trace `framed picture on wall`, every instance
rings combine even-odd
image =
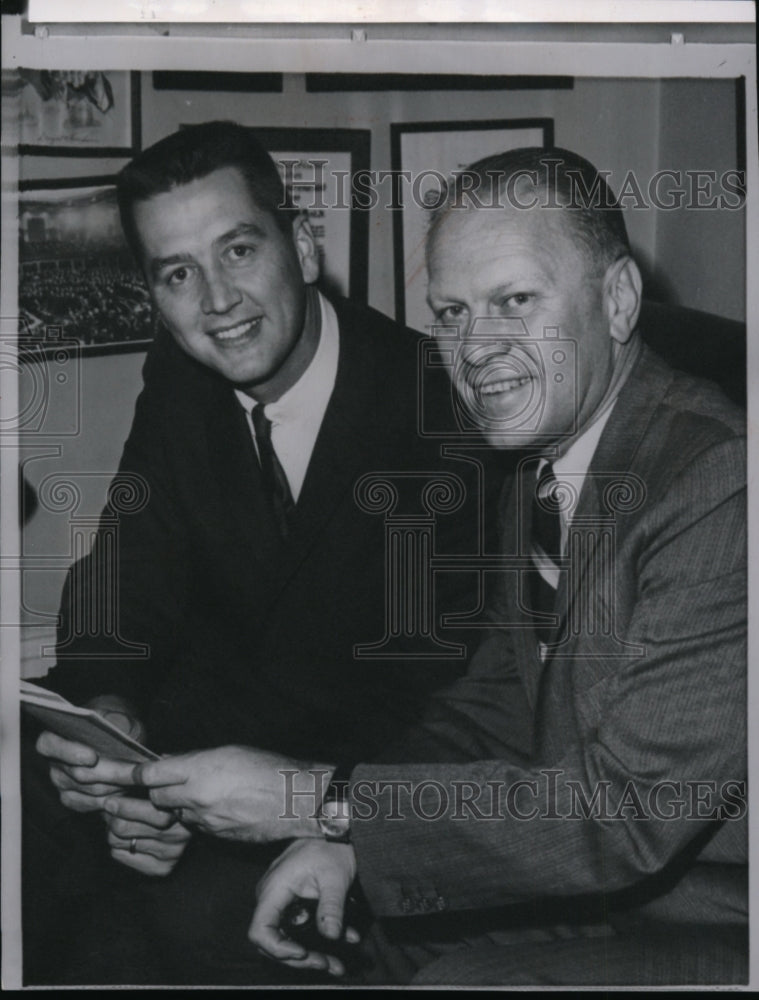
[[[392,167],[399,180],[396,189],[398,199],[394,205],[394,240],[396,320],[422,332],[433,321],[426,302],[427,282],[424,246],[430,210],[439,204],[449,179],[470,164],[488,155],[523,146],[550,146],[553,142],[553,118],[531,118],[526,119],[449,122],[422,122],[391,125],[391,145]]]
[[[283,179],[295,205],[307,213],[314,233],[320,257],[322,287],[329,292],[363,301],[368,299],[368,213],[358,197],[354,184],[355,174],[368,171],[370,164],[370,131],[354,129],[297,129],[284,127],[256,128],[262,143],[280,167]]]
[[[128,71],[52,70],[20,69],[20,150],[22,154],[65,156],[132,156],[139,150],[141,138],[140,99],[140,74]]]
[[[29,360],[57,350],[61,340],[78,345],[81,355],[144,350],[152,338],[152,314],[147,288],[127,246],[120,225],[114,182],[112,177],[87,177],[55,181],[29,181],[20,183],[19,206],[19,298],[22,356]]]

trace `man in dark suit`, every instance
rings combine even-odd
[[[145,385],[93,551],[69,574],[64,595],[57,664],[46,682],[78,703],[88,702],[159,753],[211,749],[219,810],[246,797],[246,744],[315,759],[363,760],[417,718],[430,691],[462,673],[464,646],[437,631],[441,613],[470,611],[477,599],[467,574],[438,574],[434,583],[413,547],[424,543],[451,555],[480,552],[485,526],[476,514],[487,488],[478,463],[440,457],[439,441],[417,434],[417,336],[364,307],[329,301],[316,290],[318,251],[305,216],[287,207],[279,174],[250,129],[221,121],[182,130],[147,150],[121,172],[117,186],[124,229],[145,275],[162,327],[145,365]],[[191,834],[180,813],[157,809],[133,791],[131,767],[47,732],[36,743],[67,809],[104,816],[112,858],[144,875],[170,876],[162,885],[143,883],[154,920],[176,930],[177,969],[164,973],[168,980],[205,981],[191,966],[214,934],[220,945],[256,956],[245,935],[250,894],[270,856]],[[376,491],[397,494],[388,516],[407,517],[399,609],[387,606],[386,532]],[[438,432],[451,422],[450,386],[442,373],[425,386]],[[227,872],[226,887],[245,901],[237,940],[231,931],[222,873]],[[212,834],[245,840],[241,816],[232,832],[206,827]],[[28,941],[35,937],[38,908],[29,906]],[[209,981],[237,981],[215,966]],[[49,866],[65,870],[54,851]]]
[[[426,717],[385,760],[407,761],[325,767],[333,777],[316,816],[306,811],[289,777],[290,832],[300,835],[261,882],[251,938],[264,952],[294,967],[345,971],[328,943],[308,949],[283,933],[283,913],[296,896],[318,898],[317,926],[326,940],[342,935],[344,897],[356,877],[379,922],[368,937],[376,963],[370,981],[471,985],[569,985],[739,983],[747,976],[746,671],[745,417],[713,385],[672,370],[643,345],[638,331],[641,279],[630,252],[621,212],[593,166],[566,150],[523,150],[480,161],[457,183],[432,225],[428,248],[430,301],[440,324],[457,335],[451,374],[466,406],[493,445],[522,453],[504,496],[501,573],[489,603],[489,627],[465,677],[432,698]],[[180,758],[142,767],[153,802],[203,814]],[[263,838],[285,833],[261,795],[256,832]],[[277,769],[291,775],[303,762],[279,760]]]

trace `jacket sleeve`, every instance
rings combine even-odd
[[[553,759],[529,767],[497,754],[473,763],[380,766],[363,764],[352,772],[353,830],[362,887],[377,915],[407,915],[409,898],[425,901],[425,908],[454,909],[501,906],[546,898],[621,891],[658,872],[742,811],[736,803],[746,764],[746,526],[744,441],[733,439],[710,447],[680,473],[661,499],[648,505],[638,521],[637,595],[623,638],[644,648],[643,655],[607,664],[582,700],[562,707],[565,740]],[[462,715],[455,697],[446,705],[457,740],[465,740],[483,717],[483,744],[497,750],[497,740],[491,737],[497,719],[495,661],[498,651],[490,639],[472,666],[471,691]]]
[[[167,358],[150,353],[144,369],[145,385],[137,401],[133,424],[90,552],[71,567],[66,580],[61,603],[56,666],[48,675],[46,683],[76,702],[83,702],[98,694],[117,694],[129,700],[142,712],[156,679],[169,662],[179,635],[187,579],[188,553],[171,473],[170,449],[172,445],[165,385],[170,374]]]

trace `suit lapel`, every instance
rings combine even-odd
[[[561,726],[569,719],[565,710],[579,684],[593,683],[616,662],[615,636],[606,636],[601,629],[592,634],[580,608],[576,616],[568,613],[583,600],[598,600],[591,534],[597,534],[602,523],[612,519],[617,547],[624,538],[625,519],[615,515],[610,499],[617,483],[620,490],[634,490],[638,479],[645,484],[646,437],[657,406],[673,377],[667,368],[645,347],[621,393],[599,443],[584,482],[572,523],[584,536],[580,552],[570,553],[570,571],[561,575],[556,607],[560,615],[557,644],[550,650],[539,672],[538,711],[537,731],[543,734],[542,756],[561,753],[566,735]],[[550,715],[549,728],[540,722]],[[578,670],[581,666],[584,680],[578,680]],[[588,670],[591,659],[595,666]]]
[[[291,533],[282,551],[276,573],[276,585],[283,588],[317,542],[332,518],[336,516],[341,502],[351,491],[367,454],[376,454],[376,448],[368,436],[380,422],[372,417],[377,411],[377,391],[376,376],[363,338],[358,342],[353,330],[348,329],[349,318],[344,309],[338,309],[340,343],[336,381],[315,444],[298,501],[291,522]]]
[[[342,498],[351,491],[367,454],[376,454],[376,447],[366,437],[379,421],[372,418],[377,409],[377,380],[371,357],[367,355],[365,338],[354,338],[346,327],[351,315],[338,309],[340,344],[336,382],[321,425],[292,520],[289,537],[283,543],[263,491],[260,468],[245,412],[228,385],[208,377],[204,407],[190,406],[182,418],[188,433],[195,436],[206,461],[201,465],[210,472],[210,482],[197,482],[208,518],[221,525],[221,532],[232,530],[237,548],[245,554],[246,582],[266,605],[272,603],[316,543],[330,520],[335,516]]]
[[[634,491],[638,458],[657,404],[673,377],[666,368],[644,345],[638,360],[619,396],[614,410],[602,435],[584,480],[572,523],[577,530],[587,526],[582,545],[578,544],[578,550],[567,554],[571,564],[568,572],[560,574],[556,608],[560,616],[556,636],[568,650],[577,637],[568,633],[568,613],[587,584],[589,570],[594,561],[592,544],[588,535],[609,519],[618,522],[610,499],[628,489]],[[559,647],[554,652],[566,652]]]
[[[537,701],[542,666],[538,653],[533,618],[527,610],[530,605],[529,578],[525,570],[507,573],[507,614],[516,621],[512,629],[516,662],[520,671],[529,703],[534,708]],[[503,537],[503,550],[526,560],[530,558],[532,495],[534,484],[534,458],[519,463],[510,502],[505,513],[504,531],[511,533],[511,538]]]

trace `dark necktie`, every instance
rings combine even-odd
[[[558,582],[559,570],[555,561],[561,556],[561,521],[559,511],[561,506],[557,491],[558,486],[551,464],[547,463],[538,475],[532,501],[531,557],[533,562],[533,568],[530,574],[532,605],[533,610],[548,614],[553,613]],[[542,642],[550,641],[554,626],[541,625],[536,627],[537,638]]]
[[[271,422],[266,416],[262,405],[256,405],[251,412],[256,438],[264,488],[273,511],[282,537],[287,537],[289,528],[288,521],[295,505],[287,478],[273,447],[271,439]]]

